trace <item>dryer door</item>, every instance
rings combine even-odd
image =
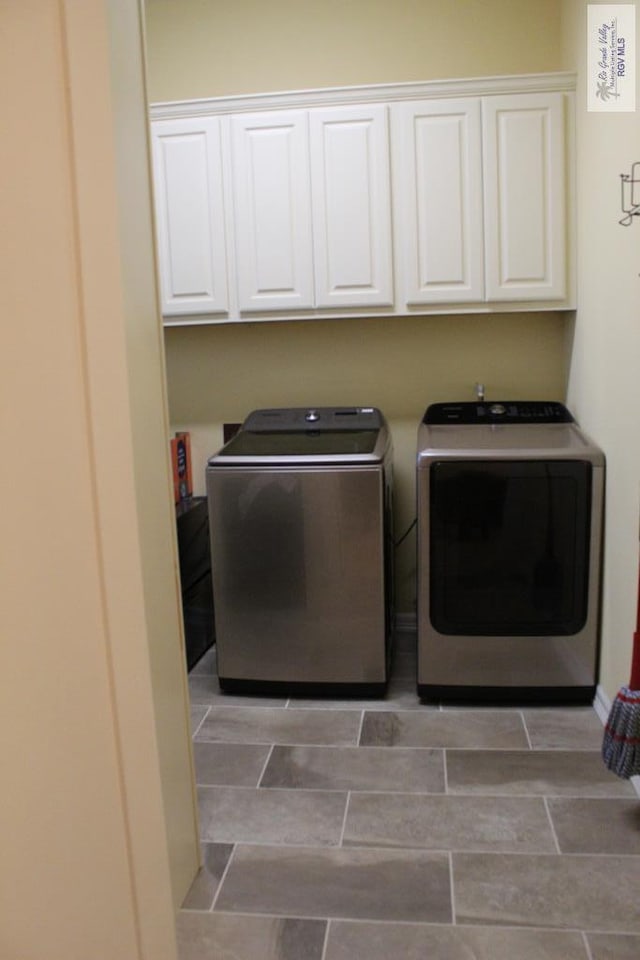
[[[447,460],[431,464],[429,561],[430,569],[430,619],[434,628],[444,635],[489,636],[569,636],[580,632],[587,619],[592,466],[589,462],[544,460]]]

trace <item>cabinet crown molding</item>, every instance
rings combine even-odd
[[[333,106],[382,101],[386,102],[444,98],[549,92],[574,92],[576,88],[576,74],[571,72],[529,74],[373,85],[352,86],[198,99],[155,103],[150,105],[150,120],[189,118],[298,107]]]

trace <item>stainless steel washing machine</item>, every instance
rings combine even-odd
[[[578,428],[567,408],[557,402],[434,403],[426,412],[418,432],[417,459],[418,547],[418,694],[425,699],[451,699],[591,702],[597,679],[602,517],[605,466],[603,452]]]
[[[206,477],[209,511],[219,686],[228,691],[330,688],[372,694],[385,690],[391,651],[393,606],[392,541],[392,445],[387,423],[379,410],[371,407],[260,409],[249,414],[238,433],[207,462]]]

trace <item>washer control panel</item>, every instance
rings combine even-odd
[[[321,431],[341,432],[346,431],[350,432],[368,430],[379,430],[383,425],[383,418],[379,409],[372,407],[311,407],[307,408],[275,408],[255,410],[248,415],[241,428],[246,431],[261,433]]]
[[[574,419],[566,407],[562,404],[555,401],[484,401],[482,402],[438,403],[430,405],[426,411],[422,422],[429,425],[456,424],[466,425],[477,424],[513,424],[572,423]]]

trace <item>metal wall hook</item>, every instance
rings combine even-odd
[[[631,165],[630,174],[620,174],[621,182],[621,208],[625,216],[620,219],[618,223],[624,226],[631,226],[634,216],[640,216],[640,162],[636,162]]]

